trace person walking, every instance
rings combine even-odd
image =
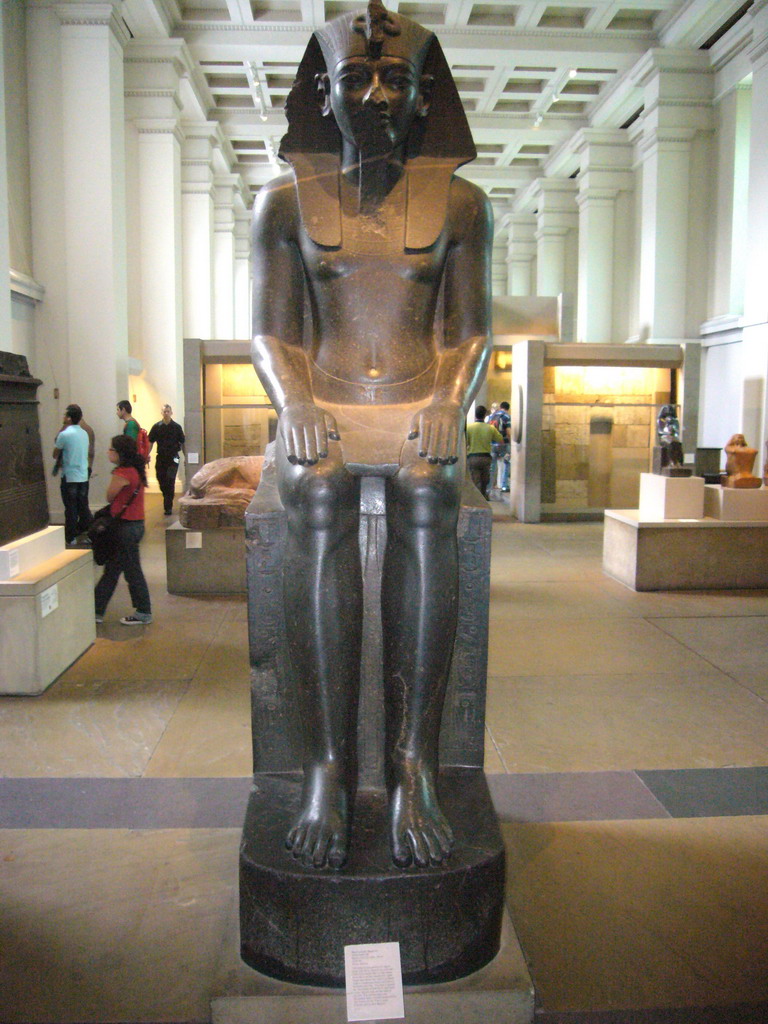
[[[115,550],[104,565],[103,573],[95,588],[95,615],[97,623],[103,622],[106,609],[122,572],[125,576],[135,613],[121,618],[121,623],[128,626],[149,624],[152,620],[150,595],[140,562],[139,545],[144,533],[144,492],[147,483],[144,458],[139,455],[134,439],[125,434],[113,436],[107,457],[115,465],[107,490],[106,498],[110,505],[110,516],[120,517],[117,526],[117,542]]]
[[[61,481],[60,485],[65,517],[65,541],[68,546],[73,546],[79,534],[84,533],[89,527],[92,521],[88,500],[89,460],[89,434],[81,427],[82,411],[79,405],[71,404],[66,407],[62,428],[57,435],[52,456],[61,469]]]
[[[498,484],[498,463],[502,464],[502,477],[500,488],[502,493],[509,492],[509,476],[510,430],[511,426],[510,405],[508,401],[502,401],[497,409],[491,413],[488,419],[489,423],[496,427],[505,440],[502,445],[494,443],[492,451],[491,480],[491,489],[495,488]]]
[[[117,403],[116,409],[118,418],[124,423],[123,433],[128,436],[132,437],[136,442],[140,429],[140,425],[136,419],[132,416],[132,403],[128,400],[122,400]]]
[[[148,436],[150,457],[154,446],[158,445],[155,466],[156,476],[163,498],[165,516],[172,515],[175,485],[181,451],[185,454],[185,437],[182,427],[172,419],[174,409],[168,404],[164,404],[161,411],[162,418],[151,427]]]
[[[485,422],[487,411],[486,407],[479,405],[475,407],[475,422],[466,427],[467,443],[467,465],[472,481],[485,499],[488,500],[489,493],[491,462],[491,448],[493,443],[503,443],[503,438],[499,431],[491,424]]]

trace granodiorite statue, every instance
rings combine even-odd
[[[448,858],[454,837],[436,797],[438,738],[457,610],[457,515],[465,470],[463,444],[465,413],[485,372],[490,348],[490,209],[483,192],[453,172],[476,155],[464,113],[441,47],[431,32],[373,0],[364,14],[345,14],[319,29],[310,40],[287,105],[289,128],[280,150],[293,169],[262,188],[255,205],[253,236],[254,310],[253,362],[279,416],[276,459],[280,497],[289,519],[283,576],[291,663],[299,684],[304,750],[302,806],[285,840],[293,855],[307,865],[341,867],[347,856],[356,779],[355,736],[361,652],[362,587],[358,532],[361,477],[386,477],[387,542],[382,577],[389,839],[395,864],[436,865]],[[311,327],[305,328],[304,290],[309,296]]]

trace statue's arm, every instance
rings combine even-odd
[[[453,179],[449,209],[450,246],[444,272],[444,338],[439,356],[434,395],[431,404],[415,417],[410,437],[420,436],[419,453],[431,463],[456,462],[466,412],[486,373],[492,346],[491,317],[491,261],[493,226],[490,204],[481,190],[462,179]]]
[[[257,373],[279,416],[279,427],[289,461],[309,466],[327,455],[329,436],[334,437],[336,429],[334,418],[314,404],[309,367],[303,347],[304,278],[298,244],[299,218],[292,176],[284,175],[262,189],[255,202],[252,229],[253,313],[252,360]]]

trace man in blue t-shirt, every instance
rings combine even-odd
[[[65,514],[65,539],[68,546],[74,545],[78,535],[85,532],[93,521],[88,502],[88,472],[89,435],[80,425],[82,410],[77,404],[71,404],[66,407],[63,427],[56,437],[53,455],[54,460],[61,458],[61,491]]]
[[[497,481],[497,465],[500,460],[503,468],[502,473],[501,492],[509,492],[509,463],[511,418],[509,402],[503,401],[498,409],[493,412],[489,418],[489,422],[495,426],[504,439],[503,444],[497,444],[493,445],[492,460],[491,485],[495,488]]]

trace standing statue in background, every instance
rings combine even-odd
[[[465,469],[464,428],[467,409],[485,372],[490,350],[490,255],[492,224],[488,201],[480,190],[453,173],[476,154],[448,64],[433,33],[373,0],[364,14],[345,14],[319,29],[310,40],[287,105],[289,128],[280,150],[293,169],[262,188],[255,205],[252,248],[254,287],[253,362],[279,416],[276,459],[279,493],[289,521],[283,576],[290,659],[300,692],[305,775],[300,812],[285,838],[289,850],[306,865],[341,867],[347,856],[356,778],[355,738],[361,654],[362,582],[358,536],[361,477],[386,477],[387,544],[381,579],[390,850],[396,865],[442,863],[450,854],[453,834],[435,795],[439,731],[457,612],[457,517]],[[312,322],[305,330],[305,291]]]

